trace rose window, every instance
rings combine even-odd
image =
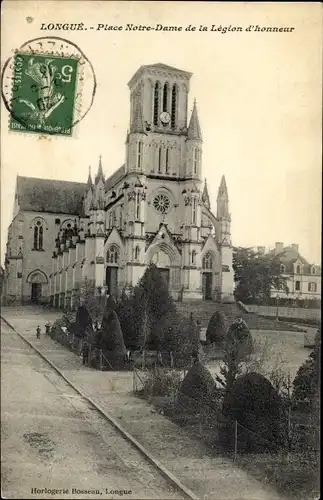
[[[160,214],[165,214],[169,211],[170,205],[170,201],[168,197],[164,194],[157,194],[153,201],[153,205],[157,212],[162,213]]]

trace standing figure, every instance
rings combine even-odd
[[[88,360],[89,354],[89,345],[87,341],[85,341],[83,345],[82,356],[83,354],[83,365],[87,365],[88,367],[89,362],[89,358]]]
[[[39,339],[40,337],[41,330],[38,324],[36,331],[36,338]]]
[[[49,334],[51,325],[48,321],[45,326],[45,333],[48,334]]]

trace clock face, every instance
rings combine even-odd
[[[164,111],[160,115],[160,119],[163,124],[168,124],[170,120],[170,115],[169,113]]]

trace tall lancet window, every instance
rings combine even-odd
[[[194,148],[193,155],[193,174],[197,174],[198,170],[199,154],[199,152],[197,148]]]
[[[137,193],[136,196],[136,220],[139,220],[140,218],[140,193]]]
[[[165,162],[165,173],[168,174],[169,172],[169,150],[167,147],[166,151]]]
[[[140,170],[141,170],[142,166],[142,157],[143,147],[143,143],[141,141],[138,143],[137,156],[137,169]]]
[[[35,226],[34,229],[34,250],[42,250],[43,248],[43,227],[40,221],[38,221]]]
[[[196,224],[197,216],[197,202],[195,198],[193,198],[192,203],[192,223],[195,224]]]
[[[177,87],[175,83],[172,88],[172,96],[171,115],[171,128],[173,128],[174,129],[176,125],[176,113],[177,95]]]
[[[161,173],[162,161],[162,150],[160,146],[158,149],[158,173]]]
[[[159,82],[156,82],[154,90],[154,125],[158,125],[159,106],[159,98],[160,86]]]
[[[168,83],[166,83],[164,84],[163,93],[163,111],[167,111],[168,105]]]

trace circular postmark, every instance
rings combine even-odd
[[[1,92],[4,103],[10,115],[9,130],[14,131],[71,136],[74,126],[80,122],[90,110],[94,100],[96,89],[96,78],[92,64],[76,44],[62,38],[54,37],[42,37],[28,41],[15,51],[14,55],[7,60],[3,69],[1,81]]]

